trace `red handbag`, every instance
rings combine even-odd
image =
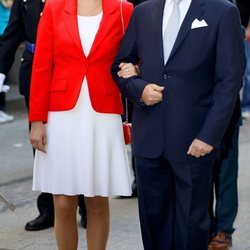
[[[125,144],[127,145],[132,143],[132,123],[129,123],[128,120],[128,102],[126,97],[125,99],[125,119],[126,119],[124,123],[123,121],[123,132]]]
[[[127,122],[123,122],[123,131],[125,144],[127,145],[132,143],[132,124]]]

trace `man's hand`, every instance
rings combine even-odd
[[[190,146],[188,151],[187,154],[191,155],[197,158],[199,158],[201,156],[205,156],[205,155],[210,153],[213,149],[213,147],[206,143],[200,140],[196,139],[195,138]]]
[[[142,101],[147,105],[153,105],[158,103],[162,101],[162,92],[164,89],[165,88],[156,84],[151,83],[147,85],[146,86],[143,91],[142,96]]]
[[[34,148],[45,153],[46,153],[46,149],[45,147],[47,143],[47,139],[45,131],[43,122],[39,121],[35,122],[32,122],[31,126],[30,137],[30,142]]]

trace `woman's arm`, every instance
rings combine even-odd
[[[53,41],[54,37],[53,30],[53,22],[51,10],[52,8],[52,1],[47,1],[44,8],[43,14],[39,22],[34,59],[32,70],[31,84],[30,97],[30,107],[29,118],[30,122],[37,121],[47,122],[48,111],[49,107],[50,87],[51,83],[53,68]]]

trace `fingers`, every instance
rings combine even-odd
[[[41,151],[45,153],[46,153],[46,140],[47,142],[46,138],[42,138],[38,137],[37,138],[30,136],[30,142],[34,149]]]
[[[137,76],[139,73],[139,69],[137,65],[133,65],[132,63],[120,63],[119,68],[120,66],[120,71],[117,73],[119,77],[128,78],[133,76]]]
[[[156,91],[159,92],[161,92],[165,89],[164,88],[163,86],[160,86],[156,84],[151,84],[152,88]]]
[[[197,139],[195,139],[190,146],[188,150],[187,154],[193,156],[197,158],[202,157],[210,153],[213,149],[213,147],[208,144]]]
[[[45,149],[46,144],[44,144],[42,140],[40,141],[36,141],[32,140],[30,141],[34,149],[41,151],[45,153],[46,153],[46,147]]]
[[[119,70],[118,75],[119,77],[128,78],[134,76],[136,76],[137,75],[135,67],[134,68],[133,64],[129,63],[128,64],[124,63],[122,63],[118,66],[120,66],[120,72]]]
[[[143,102],[147,105],[153,105],[158,103],[162,101],[163,96],[162,92],[164,88],[164,87],[154,84],[148,84],[144,89],[142,94],[142,98]]]
[[[188,151],[187,154],[195,157],[198,158],[201,156],[201,152],[198,148],[198,145],[196,145],[195,140],[194,140],[190,146]],[[205,155],[204,151],[203,154],[202,152],[203,156]]]
[[[46,153],[46,149],[47,139],[45,133],[44,126],[42,122],[33,122],[31,127],[30,136],[30,142],[35,149],[43,152]]]

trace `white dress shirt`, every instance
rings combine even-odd
[[[163,16],[162,31],[162,35],[163,37],[166,27],[167,23],[171,15],[173,8],[174,3],[173,0],[166,0],[164,8]],[[192,0],[181,0],[180,4],[179,2],[180,12],[180,20],[179,27],[180,27],[185,17],[190,6]]]

